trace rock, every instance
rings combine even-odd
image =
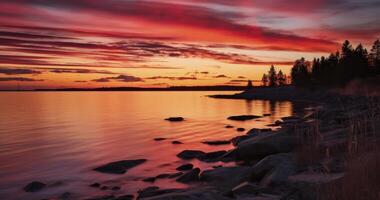
[[[206,141],[202,142],[202,143],[210,145],[226,145],[231,143],[231,141],[222,140],[218,140],[216,141]]]
[[[190,171],[184,174],[175,180],[182,183],[187,183],[197,181],[199,180],[199,176],[200,170],[199,168],[195,168]]]
[[[231,143],[235,146],[236,146],[241,142],[245,140],[250,138],[250,136],[244,135],[242,136],[237,136],[231,139]]]
[[[113,162],[107,164],[96,168],[93,170],[104,173],[119,174],[124,174],[127,170],[143,163],[146,162],[146,159],[139,159],[135,160],[125,160]]]
[[[178,141],[172,141],[172,144],[184,144],[182,142]]]
[[[211,187],[196,187],[198,188],[180,189],[172,189],[168,191],[163,191],[162,193],[164,194],[157,195],[157,193],[152,196],[147,197],[142,199],[147,200],[227,200],[231,199],[221,195],[220,192]]]
[[[132,195],[123,195],[118,197],[114,200],[133,200],[134,198],[134,196]]]
[[[226,125],[225,128],[234,128],[234,126],[230,125]]]
[[[209,162],[214,162],[219,161],[221,157],[227,153],[227,151],[221,150],[222,151],[218,151],[205,153],[202,155],[196,158],[202,161]]]
[[[171,174],[171,175],[167,177],[169,178],[176,178],[184,174],[183,172],[179,172],[177,173]]]
[[[201,181],[207,182],[212,185],[214,185],[218,188],[224,191],[229,191],[234,187],[242,182],[246,181],[249,179],[250,171],[250,167],[246,166],[237,166],[233,167],[221,167],[209,170],[206,170],[201,173],[200,176]]]
[[[103,186],[99,189],[103,190],[107,190],[109,188],[107,186]]]
[[[237,116],[231,116],[226,119],[238,121],[243,121],[255,119],[261,118],[263,116],[249,115],[241,115]]]
[[[289,177],[289,181],[300,193],[300,199],[307,200],[315,200],[320,199],[316,197],[323,197],[320,192],[325,190],[326,191],[330,191],[332,187],[333,189],[338,184],[342,184],[344,173],[337,173],[333,174],[299,174],[292,176]]]
[[[183,151],[178,154],[177,153],[177,157],[187,160],[197,158],[204,155],[205,153],[203,151],[197,150],[185,150]]]
[[[166,140],[166,138],[154,138],[154,141],[161,141]]]
[[[155,182],[156,178],[157,177],[149,177],[144,179],[141,181],[148,182]]]
[[[88,186],[96,188],[100,187],[100,184],[99,183],[94,183]]]
[[[237,128],[236,130],[239,132],[241,132],[245,131],[245,128]]]
[[[288,182],[288,177],[295,174],[297,172],[297,168],[295,162],[293,154],[286,153],[277,154],[268,156],[263,159],[255,165],[252,169],[250,180],[253,181],[258,181],[260,186],[265,187],[283,185]]]
[[[193,169],[193,164],[189,164],[191,163],[187,164],[184,164],[176,168],[176,170],[181,171],[185,171]]]
[[[264,116],[271,116],[273,114],[267,113],[265,114],[262,115]]]
[[[111,188],[111,190],[116,191],[120,190],[121,188],[119,186],[115,186]]]
[[[246,140],[239,142],[236,148],[229,152],[228,156],[234,156],[235,159],[248,161],[253,160],[261,159],[269,155],[273,154],[282,153],[286,153],[292,151],[296,147],[297,143],[297,137],[281,133],[276,134],[272,134],[262,137],[258,137],[253,140]]]
[[[171,118],[166,118],[165,120],[173,122],[179,122],[184,120],[184,118],[182,117],[169,117]]]
[[[239,195],[247,194],[258,195],[261,189],[261,187],[256,184],[249,182],[246,181],[238,185],[231,190],[233,196],[241,196]]]
[[[35,181],[34,181],[30,183],[25,186],[24,189],[25,192],[36,192],[41,190],[47,185],[41,182]]]
[[[155,177],[157,179],[167,178],[172,174],[164,173],[162,174],[160,174]]]
[[[158,187],[154,188],[153,187],[151,188],[147,188],[143,190],[138,192],[138,194],[139,194],[137,199],[143,199],[156,196],[170,193],[174,192],[181,191],[181,189],[159,189]]]
[[[114,195],[106,195],[102,196],[98,196],[85,199],[86,200],[114,200]]]
[[[69,199],[73,199],[71,198],[72,196],[73,195],[69,192],[65,192],[59,196],[58,199],[64,200]]]

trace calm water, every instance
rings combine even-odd
[[[248,129],[256,127],[261,128],[282,117],[292,115],[294,106],[289,102],[254,101],[213,99],[205,96],[210,94],[231,93],[234,92],[12,92],[2,92],[0,96],[0,199],[28,199],[57,198],[64,192],[72,193],[74,199],[92,195],[112,193],[88,187],[92,182],[98,182],[110,186],[118,185],[123,188],[114,194],[129,193],[134,193],[139,189],[152,185],[141,181],[142,178],[157,175],[161,173],[175,173],[175,168],[184,163],[174,155],[185,149],[197,149],[205,151],[212,151],[232,148],[228,145],[213,147],[200,143],[205,140],[228,139],[241,134],[234,129],[227,129],[223,127],[228,124]],[[103,174],[90,170],[95,167],[108,162],[126,159],[137,159],[140,158],[149,159],[146,163],[130,170],[124,175]],[[231,115],[252,114],[259,115],[269,112],[272,116],[245,122],[235,122],[225,119]],[[23,192],[22,187],[35,179],[47,183],[49,187],[39,192],[31,194]],[[185,186],[163,178],[154,184],[164,188]],[[187,121],[175,123],[168,122],[162,119],[172,116],[183,116]],[[191,161],[204,170],[218,164],[205,164],[195,161]],[[170,143],[174,140],[183,141],[183,145],[174,145]],[[168,139],[160,142],[154,141],[155,137],[163,137]]]

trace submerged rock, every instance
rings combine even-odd
[[[236,116],[231,116],[226,119],[238,121],[243,121],[255,119],[261,118],[263,116],[251,115],[240,115]]]
[[[144,179],[141,181],[148,182],[155,182],[156,178],[157,177],[149,177]]]
[[[182,142],[178,141],[172,141],[172,144],[184,144]]]
[[[187,164],[184,164],[176,168],[176,170],[181,171],[185,171],[193,169],[193,164],[189,164],[191,163]]]
[[[188,160],[191,159],[197,158],[204,155],[205,153],[203,151],[197,150],[185,150],[183,151],[178,154],[177,153],[177,157]]]
[[[199,168],[195,168],[190,171],[184,174],[175,180],[182,183],[186,183],[198,181],[199,180],[199,176],[200,170]]]
[[[212,162],[219,161],[221,157],[227,153],[227,151],[223,150],[219,151],[217,151],[205,153],[202,155],[198,157],[197,158],[202,161],[208,162]]]
[[[97,188],[101,186],[99,183],[94,183],[88,186],[92,187]]]
[[[161,141],[166,140],[166,138],[154,138],[154,141]]]
[[[36,192],[41,190],[47,185],[43,183],[38,181],[34,181],[30,183],[25,186],[24,189],[25,192]]]
[[[210,145],[226,145],[231,143],[231,141],[225,140],[217,140],[215,141],[206,141],[202,142],[202,143]]]
[[[183,172],[178,172],[173,174],[172,174],[167,177],[169,178],[176,178],[184,174]]]
[[[182,117],[168,117],[170,118],[166,118],[165,120],[173,122],[179,122],[184,120],[184,118]]]
[[[96,168],[93,170],[104,173],[118,174],[122,174],[126,173],[127,170],[143,163],[146,162],[146,159],[137,159],[135,160],[124,160],[120,161],[112,162]]]
[[[234,128],[234,126],[230,125],[226,125],[225,128]]]
[[[155,177],[157,179],[167,178],[172,174],[164,173],[162,174],[160,174]]]
[[[236,130],[239,132],[241,132],[245,131],[245,128],[237,128]]]
[[[139,194],[137,199],[143,199],[155,196],[166,194],[174,192],[181,191],[181,189],[159,189],[158,187],[152,186],[153,187],[149,187],[142,190],[138,191],[138,195]]]

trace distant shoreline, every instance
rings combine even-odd
[[[174,87],[162,88],[152,88],[130,87],[115,87],[93,88],[64,88],[44,89],[22,90],[0,90],[0,92],[19,92],[52,91],[242,91],[246,89],[246,87],[244,86],[172,86]]]

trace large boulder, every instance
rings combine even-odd
[[[127,170],[143,163],[146,162],[146,159],[138,159],[134,160],[125,160],[113,162],[103,165],[94,169],[96,171],[104,173],[118,174],[122,174],[126,173]]]
[[[297,171],[297,167],[295,161],[294,155],[287,153],[277,154],[268,156],[263,159],[254,166],[251,170],[250,180],[253,181],[258,182],[260,186],[265,187],[282,185],[288,182],[288,177],[295,174]]]
[[[237,166],[233,167],[221,167],[210,170],[206,170],[201,173],[200,176],[201,181],[207,182],[212,185],[224,191],[228,191],[230,190],[237,185],[249,179],[251,167],[247,166]]]
[[[194,182],[199,180],[199,176],[200,170],[199,168],[195,168],[190,171],[184,174],[175,180],[182,183],[187,183]]]
[[[280,153],[287,153],[292,151],[296,146],[298,141],[296,137],[287,134],[281,133],[276,134],[272,134],[265,136],[256,138],[251,140],[247,139],[238,143],[237,147],[225,156],[233,156],[235,159],[248,161],[253,160],[258,160],[263,158],[269,155]]]
[[[205,153],[202,155],[196,158],[198,159],[205,162],[215,162],[219,161],[222,157],[223,156],[228,152],[224,150],[220,150],[222,151],[217,151]]]

